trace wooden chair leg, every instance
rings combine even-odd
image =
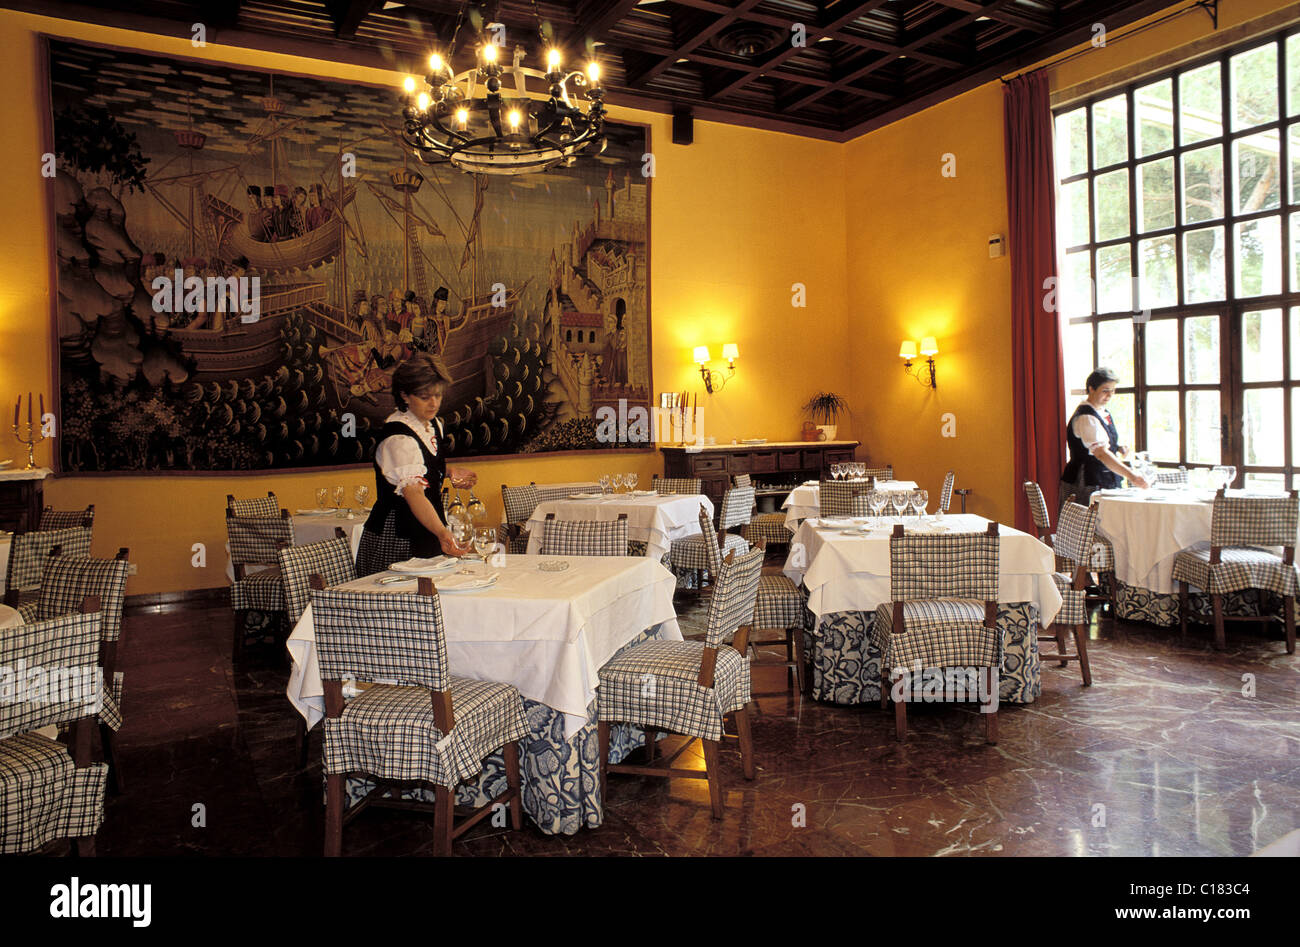
[[[508,788],[513,794],[510,806],[511,826],[517,831],[523,829],[522,790],[520,767],[519,744],[512,740],[504,746],[504,758]]]
[[[882,660],[881,668],[880,687],[880,707],[883,711],[888,706],[889,688],[889,679]]]
[[[906,701],[895,701],[895,713],[896,735],[897,741],[901,743],[906,741],[907,729],[906,706]]]
[[[73,845],[75,853],[78,857],[96,857],[95,836],[89,836],[79,837],[73,840]]]
[[[807,686],[803,632],[802,628],[795,627],[786,630],[792,643],[794,654],[796,684],[801,694],[808,694]]]
[[[706,769],[706,774],[710,797],[713,818],[720,821],[723,817],[723,806],[719,752],[719,742],[711,740],[702,740]]]
[[[435,849],[435,856],[450,856],[452,852],[452,842],[454,815],[454,790],[441,786],[435,786],[435,811],[434,815]]]
[[[1074,632],[1075,642],[1084,686],[1091,686],[1092,681],[1086,643],[1088,626],[1084,624],[1075,625]]]
[[[1066,667],[1069,661],[1063,656],[1066,654],[1065,639],[1065,626],[1059,623],[1054,623],[1053,628],[1055,635],[1057,647],[1057,655],[1061,657],[1058,663],[1060,667]]]
[[[1117,584],[1115,572],[1106,573],[1107,588],[1108,592],[1107,599],[1109,605],[1111,633],[1116,635],[1119,630],[1117,604]]]
[[[608,805],[608,797],[607,780],[609,761],[610,725],[607,721],[600,720],[597,727],[598,736],[599,778],[602,812]]]
[[[742,708],[735,713],[744,779],[751,780],[755,779],[755,765],[751,724],[747,708]]]
[[[121,795],[124,790],[124,785],[114,747],[114,734],[111,728],[105,723],[98,723],[98,729],[103,759],[109,766],[108,783],[108,790],[113,796]]]
[[[1189,608],[1189,588],[1188,583],[1179,580],[1178,584],[1179,606],[1179,616],[1180,638],[1186,640]]]
[[[647,764],[652,764],[655,758],[659,732],[656,728],[645,727],[645,755]]]
[[[331,774],[326,777],[326,805],[324,855],[328,857],[340,857],[341,848],[344,812],[344,774]]]
[[[1286,654],[1295,655],[1296,643],[1295,602],[1294,596],[1285,596],[1284,601],[1284,617],[1286,640]]]
[[[1225,626],[1223,612],[1223,600],[1221,595],[1212,594],[1211,598],[1214,626],[1214,649],[1223,651],[1226,647]]]

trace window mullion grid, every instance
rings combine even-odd
[[[1132,316],[1140,312],[1139,283],[1138,235],[1140,231],[1137,195],[1137,148],[1136,85],[1130,85],[1126,92],[1127,155],[1129,208],[1130,302],[1131,352],[1134,375],[1132,380],[1134,399],[1134,450],[1146,450],[1146,421],[1143,346],[1144,334],[1140,325]]]

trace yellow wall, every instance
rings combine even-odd
[[[697,391],[705,406],[704,433],[725,442],[737,437],[794,438],[803,417],[798,407],[818,388],[848,392],[849,376],[845,295],[845,213],[837,183],[843,175],[843,145],[711,123],[697,123],[695,145],[672,145],[669,116],[614,108],[612,118],[648,123],[657,165],[652,187],[651,294],[655,391]],[[384,71],[230,48],[194,49],[191,42],[0,10],[0,87],[6,91],[0,111],[14,141],[30,142],[30,187],[12,183],[0,195],[0,405],[16,391],[51,391],[49,218],[38,161],[41,102],[37,34],[42,32],[107,44],[321,76],[329,79],[389,84],[396,90],[401,77]],[[316,474],[249,476],[69,477],[46,481],[46,501],[62,509],[96,503],[95,554],[107,555],[126,544],[140,570],[127,589],[132,595],[224,585],[224,496],[230,492],[247,497],[274,490],[288,508],[311,506],[316,486],[371,482],[369,467]],[[603,472],[637,471],[644,482],[663,467],[659,453],[624,453],[473,462],[494,520],[500,514],[499,484],[589,479]],[[693,346],[707,343],[718,357],[722,342],[739,344],[738,372],[723,391],[707,399],[691,357]],[[204,542],[209,553],[206,569],[191,568],[191,545]],[[0,437],[0,458],[20,454],[6,424]],[[808,307],[791,308],[791,284],[806,284]],[[51,444],[38,447],[38,462],[50,463]],[[843,424],[841,436],[851,434],[851,422]]]
[[[1011,367],[1009,256],[988,258],[987,238],[1007,231],[1002,85],[996,81],[845,144],[849,315],[852,363],[851,399],[856,435],[873,461],[886,461],[933,492],[948,469],[956,469],[958,485],[972,488],[971,509],[1005,523],[1014,522],[1014,481]],[[1064,89],[1212,35],[1211,20],[1199,10],[1048,70],[1052,90]],[[939,345],[937,392],[919,386],[900,369],[899,343],[935,334]],[[1288,5],[1277,0],[1235,0],[1219,5],[1220,29],[1227,29]],[[942,417],[950,411],[956,418],[956,438],[942,437]],[[941,176],[944,154],[956,156],[956,177]]]

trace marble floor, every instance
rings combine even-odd
[[[909,710],[910,737],[904,746],[894,740],[892,710],[819,704],[792,694],[764,698],[754,727],[758,778],[745,782],[734,750],[723,749],[726,819],[711,820],[705,782],[612,775],[604,826],[568,837],[544,836],[530,826],[517,833],[481,824],[456,843],[457,854],[594,855],[1248,855],[1300,826],[1300,656],[1286,657],[1280,638],[1245,626],[1230,631],[1228,652],[1210,650],[1208,628],[1195,626],[1185,643],[1172,631],[1105,622],[1092,628],[1093,687],[1082,688],[1077,669],[1045,668],[1042,698],[1027,706],[1002,705],[999,745],[984,744],[982,720],[966,706],[917,706]],[[138,611],[128,614],[118,661],[126,669],[125,724],[118,738],[123,791],[110,799],[99,845],[104,855],[301,855],[321,852],[322,824],[319,727],[312,735],[310,765],[297,768],[293,711],[283,694],[289,671],[280,646],[250,647],[237,670],[229,660],[230,612],[224,608],[194,608],[178,612]],[[430,853],[433,834],[421,815],[372,808],[346,829],[348,854],[395,855]],[[703,619],[695,592],[680,592],[679,611],[688,635]],[[755,691],[782,691],[783,669],[759,669]],[[678,763],[703,768],[698,745]]]

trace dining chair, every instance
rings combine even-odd
[[[0,854],[34,852],[61,838],[70,839],[78,856],[95,855],[95,836],[102,823],[109,764],[90,762],[94,711],[100,700],[99,659],[102,631],[98,600],[88,595],[73,613],[5,629],[0,636],[0,667],[57,668],[61,676],[57,697],[49,690],[41,700],[0,700]],[[68,729],[67,745],[36,732],[52,724]]]
[[[38,527],[39,530],[50,530],[77,527],[93,528],[94,504],[90,504],[85,510],[73,510],[65,511],[55,510],[50,505],[43,508]]]
[[[939,499],[938,508],[942,512],[947,513],[951,503],[955,481],[955,471],[949,470],[946,474]]]
[[[557,521],[554,512],[546,515],[539,551],[541,555],[576,556],[629,556],[627,513],[620,513],[614,521]]]
[[[807,693],[806,668],[803,637],[806,613],[806,596],[800,586],[783,574],[760,575],[751,627],[754,633],[771,629],[777,629],[783,637],[770,639],[750,638],[749,645],[752,653],[751,666],[778,666],[790,669],[790,677],[800,693]],[[763,656],[759,648],[777,644],[785,648],[786,654],[784,659]],[[752,695],[756,697],[776,696],[765,693]]]
[[[57,547],[61,554],[89,556],[92,542],[92,529],[87,526],[75,526],[58,529],[31,531],[14,535],[11,541],[4,603],[16,608],[22,601],[35,598],[48,558]]]
[[[702,503],[699,516],[701,533],[672,541],[669,552],[669,566],[675,571],[694,570],[697,588],[703,589],[703,577],[706,572],[711,582],[715,580],[722,557],[733,550],[742,555],[749,550],[749,542],[741,535],[729,532],[733,528],[748,524],[754,503],[754,488],[734,487],[726,491],[719,512],[719,521],[715,535],[713,522]]]
[[[279,515],[280,511],[279,503],[274,493],[269,491],[267,497],[261,498],[237,499],[231,494],[227,494],[227,509],[236,516],[243,517],[271,517]]]
[[[1027,498],[1037,537],[1042,542],[1050,547],[1054,547],[1054,537],[1052,533],[1051,520],[1045,499],[1040,486],[1035,481],[1024,481],[1022,486]]]
[[[751,475],[747,474],[737,474],[733,476],[733,484],[737,487],[747,488],[753,486]]]
[[[1058,566],[1065,565],[1065,571],[1053,571],[1052,578],[1064,601],[1052,625],[1052,634],[1038,636],[1039,642],[1055,640],[1057,648],[1056,654],[1040,654],[1042,661],[1057,660],[1063,668],[1070,661],[1078,661],[1084,686],[1091,686],[1092,681],[1087,647],[1088,623],[1087,590],[1090,579],[1088,564],[1089,553],[1093,546],[1099,508],[1068,502],[1062,508],[1055,538],[1055,551],[1058,557]],[[1067,628],[1072,628],[1076,647],[1075,654],[1066,654],[1065,637]]]
[[[526,554],[529,538],[527,524],[541,499],[538,488],[534,483],[522,486],[510,487],[503,484],[501,489],[506,522],[498,525],[498,541],[504,546],[507,553],[516,554]]]
[[[226,513],[226,523],[234,576],[231,592],[231,602],[235,620],[232,658],[237,661],[242,654],[246,635],[247,614],[251,609],[282,617],[285,609],[284,587],[278,564],[278,550],[281,544],[293,545],[294,535],[293,521],[287,509],[280,509],[276,515],[238,516],[228,507]],[[263,566],[262,571],[248,572],[248,566]]]
[[[892,481],[894,478],[894,469],[891,464],[883,467],[869,467],[864,470],[863,477],[875,480],[883,480]]]
[[[676,641],[652,640],[622,651],[600,669],[598,695],[598,746],[602,795],[608,804],[608,776],[610,772],[670,777],[703,778],[707,780],[713,819],[723,818],[723,795],[718,751],[724,736],[724,717],[734,713],[743,772],[747,781],[755,778],[753,744],[747,706],[751,701],[750,667],[745,655],[764,552],[757,548],[739,557],[732,551],[722,563],[708,607],[705,639]],[[647,765],[613,764],[609,763],[610,725],[617,722],[631,723],[646,730]],[[659,732],[677,733],[691,738],[658,767],[653,765]],[[672,768],[672,763],[696,738],[703,744],[705,771]]]
[[[1179,485],[1187,485],[1190,483],[1187,468],[1181,465],[1176,468],[1156,468],[1156,473],[1155,482],[1160,484]]]
[[[779,545],[789,545],[792,535],[785,525],[786,519],[785,513],[780,510],[773,512],[758,512],[754,509],[749,520],[741,529],[741,535],[751,544],[762,544],[766,546]],[[738,474],[733,477],[735,487],[753,487],[752,478],[747,474]]]
[[[1111,541],[1095,532],[1088,559],[1088,571],[1097,574],[1099,592],[1086,595],[1086,605],[1101,603],[1109,607],[1104,612],[1108,615],[1113,629],[1117,624],[1117,590],[1114,549]],[[1053,549],[1057,557],[1056,570],[1067,573],[1073,573],[1078,565],[1075,561],[1063,555],[1056,547],[1056,536],[1052,531],[1050,514],[1040,487],[1035,481],[1025,481],[1022,486],[1028,500],[1037,535],[1040,540]],[[1072,494],[1064,499],[1063,503],[1072,503],[1074,498]]]
[[[323,589],[324,577],[313,574],[311,603],[325,702],[323,767],[326,777],[325,856],[341,856],[343,826],[370,804],[428,811],[429,805],[401,799],[398,783],[424,783],[433,785],[434,854],[450,855],[453,840],[493,812],[497,805],[508,805],[513,829],[522,829],[522,801],[518,743],[529,731],[519,690],[507,683],[472,680],[449,673],[441,602],[429,577],[420,577],[417,592],[379,593]],[[508,789],[458,824],[454,820],[455,787],[482,771],[483,759],[503,750]],[[367,775],[378,782],[368,795],[346,812],[345,781],[352,774]],[[374,684],[344,704],[343,687],[345,679]]]
[[[659,477],[656,473],[652,479],[655,492],[661,495],[671,495],[675,494],[696,495],[702,493],[702,478],[671,478]]]
[[[1300,579],[1294,557],[1300,511],[1300,492],[1293,490],[1286,496],[1229,496],[1222,488],[1216,493],[1211,516],[1211,538],[1182,549],[1175,557],[1171,576],[1178,585],[1180,632],[1185,637],[1189,607],[1189,586],[1195,586],[1210,596],[1216,650],[1226,647],[1225,621],[1272,621],[1275,616],[1224,616],[1223,595],[1249,589],[1266,590],[1282,596],[1284,608],[1283,620],[1287,654],[1295,654],[1295,598]],[[1281,557],[1262,547],[1283,547]]]
[[[123,546],[112,560],[80,555],[63,555],[61,550],[47,559],[36,600],[20,606],[19,611],[25,622],[44,621],[76,613],[86,597],[95,597],[100,615],[101,643],[97,660],[103,671],[104,692],[97,715],[97,730],[103,757],[109,768],[109,787],[115,794],[122,793],[124,785],[115,745],[115,733],[120,730],[123,720],[121,709],[124,673],[117,670],[117,652],[122,632],[125,593],[129,570],[129,550]]]
[[[878,605],[870,637],[880,654],[882,710],[894,695],[896,739],[905,743],[907,733],[907,687],[891,696],[891,676],[902,682],[893,672],[916,676],[922,669],[965,672],[984,673],[990,694],[997,685],[1002,652],[1001,635],[996,623],[999,549],[998,523],[992,521],[984,533],[931,534],[905,533],[903,525],[896,523],[890,541],[890,569],[891,601]],[[997,744],[997,703],[985,715],[986,742]],[[914,681],[910,690],[921,691],[920,681]]]
[[[866,484],[843,481],[821,480],[819,487],[819,515],[832,517],[865,516],[869,515],[868,495],[871,487]]]

